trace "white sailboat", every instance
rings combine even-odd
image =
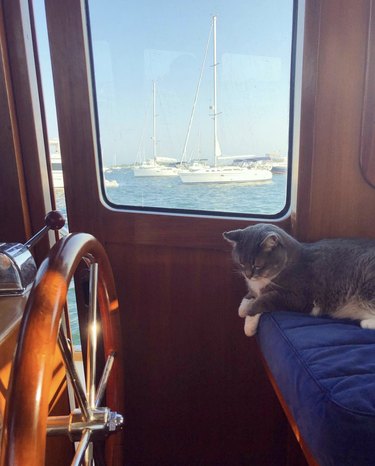
[[[62,165],[61,157],[59,140],[56,138],[49,140],[49,150],[50,160],[52,172],[52,177],[53,185],[54,189],[64,189],[64,183]],[[118,187],[119,183],[115,180],[109,180],[104,178],[105,187]],[[103,170],[105,173],[106,169]]]
[[[287,172],[288,168],[288,161],[287,157],[271,153],[273,154],[269,154],[271,160],[272,166],[272,172],[278,174],[284,174]]]
[[[178,172],[177,167],[167,165],[177,163],[177,160],[172,158],[167,157],[163,157],[157,156],[157,149],[156,126],[156,85],[153,81],[153,134],[152,138],[153,144],[153,158],[145,161],[140,164],[133,167],[133,172],[135,177],[155,177],[178,176]]]
[[[64,188],[64,184],[62,166],[60,149],[59,140],[57,139],[49,139],[49,150],[51,167],[52,171],[53,187],[56,189],[60,189]]]
[[[213,16],[212,22],[213,34],[213,109],[214,143],[214,166],[204,166],[198,169],[192,169],[180,170],[179,174],[180,178],[183,183],[222,183],[251,182],[255,183],[268,181],[272,179],[272,172],[267,169],[244,166],[229,165],[221,166],[217,164],[221,156],[221,151],[217,132],[217,118],[218,114],[217,107],[217,64],[216,51],[216,16]]]

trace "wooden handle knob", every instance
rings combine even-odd
[[[45,218],[45,225],[50,229],[54,230],[58,230],[62,228],[65,224],[65,219],[61,212],[57,211],[58,210],[53,210],[48,213]]]

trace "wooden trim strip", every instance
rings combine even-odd
[[[1,159],[2,168],[0,172],[0,180],[2,188],[0,204],[2,214],[2,218],[7,220],[7,222],[1,222],[0,233],[1,240],[22,242],[31,236],[30,215],[28,207],[26,189],[22,161],[14,98],[9,65],[8,47],[3,6],[3,1],[0,5],[0,119],[1,123],[0,128],[0,135]]]
[[[314,458],[308,446],[302,436],[287,403],[286,403],[280,390],[266,361],[258,345],[259,356],[263,364],[268,378],[281,405],[297,441],[300,446],[307,461],[310,466],[319,466],[318,462]]]
[[[24,178],[24,184],[28,203],[32,199],[33,204],[26,215],[30,216],[31,232],[34,233],[42,227],[45,215],[52,208],[46,158],[41,110],[41,97],[38,87],[37,72],[32,30],[32,22],[28,0],[3,0],[2,5],[2,11],[5,31],[4,31],[5,41],[9,66],[9,78],[8,87],[11,91],[14,101],[14,119],[18,134],[17,150],[19,150],[19,167],[20,173]],[[50,245],[47,236],[38,245],[34,251],[37,262],[41,261],[49,251]],[[21,163],[23,172],[21,172]]]
[[[367,42],[367,54],[364,95],[361,138],[360,159],[360,166],[363,177],[372,187],[375,187],[375,100],[375,48],[374,44],[375,36],[375,13],[374,2],[370,0],[370,9]]]

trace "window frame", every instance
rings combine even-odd
[[[98,153],[99,180],[102,202],[110,208],[116,210],[137,213],[163,214],[176,216],[192,216],[214,218],[228,218],[254,220],[281,220],[289,215],[294,205],[296,197],[292,187],[296,184],[296,172],[298,164],[301,91],[301,85],[304,24],[305,0],[293,0],[292,25],[290,73],[289,114],[288,141],[288,152],[287,156],[288,166],[286,178],[285,205],[280,211],[274,214],[244,212],[214,211],[198,209],[189,209],[147,206],[137,206],[126,204],[117,204],[108,197],[104,177],[104,166],[100,141],[100,128],[94,68],[94,57],[90,21],[89,0],[85,0],[86,16],[86,25],[88,33],[88,43],[92,85],[93,101],[95,112],[96,141]]]

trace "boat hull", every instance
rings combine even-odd
[[[52,173],[53,181],[53,185],[55,189],[60,189],[64,188],[64,184],[63,175],[61,170],[53,170]]]
[[[227,169],[215,168],[208,168],[204,170],[192,171],[183,171],[179,173],[180,178],[183,183],[236,183],[240,182],[245,183],[257,183],[269,181],[272,179],[272,173],[270,170],[256,169],[241,169],[237,170],[231,167]]]
[[[272,167],[272,172],[278,174],[284,174],[286,173],[288,169],[288,165],[286,164],[274,164]]]
[[[141,167],[134,167],[133,169],[133,173],[135,177],[177,177],[178,175],[178,171],[176,168],[172,167],[145,167],[139,166]]]

